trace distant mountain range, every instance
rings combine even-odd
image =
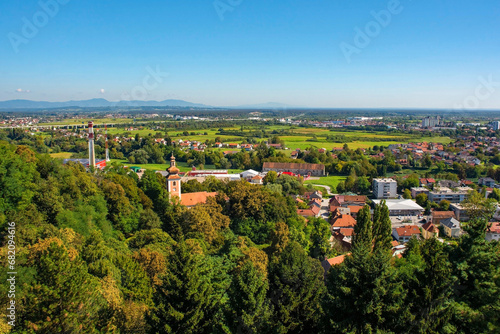
[[[17,100],[0,101],[0,109],[39,109],[56,108],[77,107],[84,108],[107,107],[142,107],[140,106],[149,107],[182,107],[205,108],[212,108],[209,106],[202,104],[193,103],[181,100],[173,100],[173,99],[161,101],[140,101],[140,100],[112,102],[101,98],[94,99],[76,101],[75,100],[63,102],[49,102],[45,101]]]
[[[197,108],[219,108],[217,107],[180,100],[171,99],[162,101],[140,101],[142,100],[124,101],[113,102],[102,98],[95,98],[97,99],[81,100],[75,100],[60,102],[35,101],[22,99],[14,100],[0,101],[0,109],[42,109],[65,108],[73,107],[86,108],[111,107],[174,107]],[[273,102],[251,105],[232,106],[223,108],[244,109],[288,109],[293,107],[285,104]]]

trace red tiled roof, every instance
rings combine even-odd
[[[427,231],[431,233],[435,233],[439,230],[438,229],[433,223],[429,221],[430,222],[428,222],[422,226],[422,229]]]
[[[298,215],[304,217],[309,217],[314,216],[316,215],[312,209],[298,209],[297,212]]]
[[[352,228],[341,228],[340,231],[341,234],[347,237],[352,236],[354,233],[354,229]]]
[[[488,232],[491,233],[500,233],[500,223],[498,222],[494,223],[493,222],[490,228],[489,226]]]
[[[345,258],[346,255],[341,255],[336,257],[328,259],[327,260],[328,262],[331,266],[338,265],[344,262]]]
[[[420,234],[420,230],[418,226],[414,225],[407,225],[409,226],[404,226],[396,229],[398,236],[411,236]]]
[[[432,218],[442,219],[449,218],[456,218],[455,213],[452,211],[433,211],[431,215],[432,215]]]
[[[340,227],[353,227],[356,225],[356,221],[352,216],[348,215],[341,215],[333,220],[332,226],[335,227],[339,228]]]
[[[203,192],[185,193],[181,194],[181,204],[185,206],[193,206],[200,203],[206,203],[208,197],[215,197],[217,194],[217,192],[207,192],[205,191]]]
[[[361,195],[352,196],[350,195],[345,195],[344,198],[344,202],[354,202],[365,203],[367,198],[365,197],[367,196]]]
[[[348,206],[349,210],[350,209],[352,215],[354,213],[355,214],[359,212],[363,207],[364,206]]]

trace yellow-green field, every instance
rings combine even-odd
[[[71,157],[72,153],[70,152],[62,152],[60,153],[52,153],[49,155],[53,158],[64,159],[69,159]]]

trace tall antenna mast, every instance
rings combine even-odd
[[[107,123],[105,126],[105,150],[106,158],[105,156],[106,162],[109,162],[110,161],[108,145],[107,127]]]

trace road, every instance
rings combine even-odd
[[[323,198],[320,210],[320,217],[328,221],[329,219],[329,198]],[[329,186],[321,185],[317,185],[313,184],[313,186],[321,187],[326,189],[328,194],[328,195],[332,196],[331,189]]]

